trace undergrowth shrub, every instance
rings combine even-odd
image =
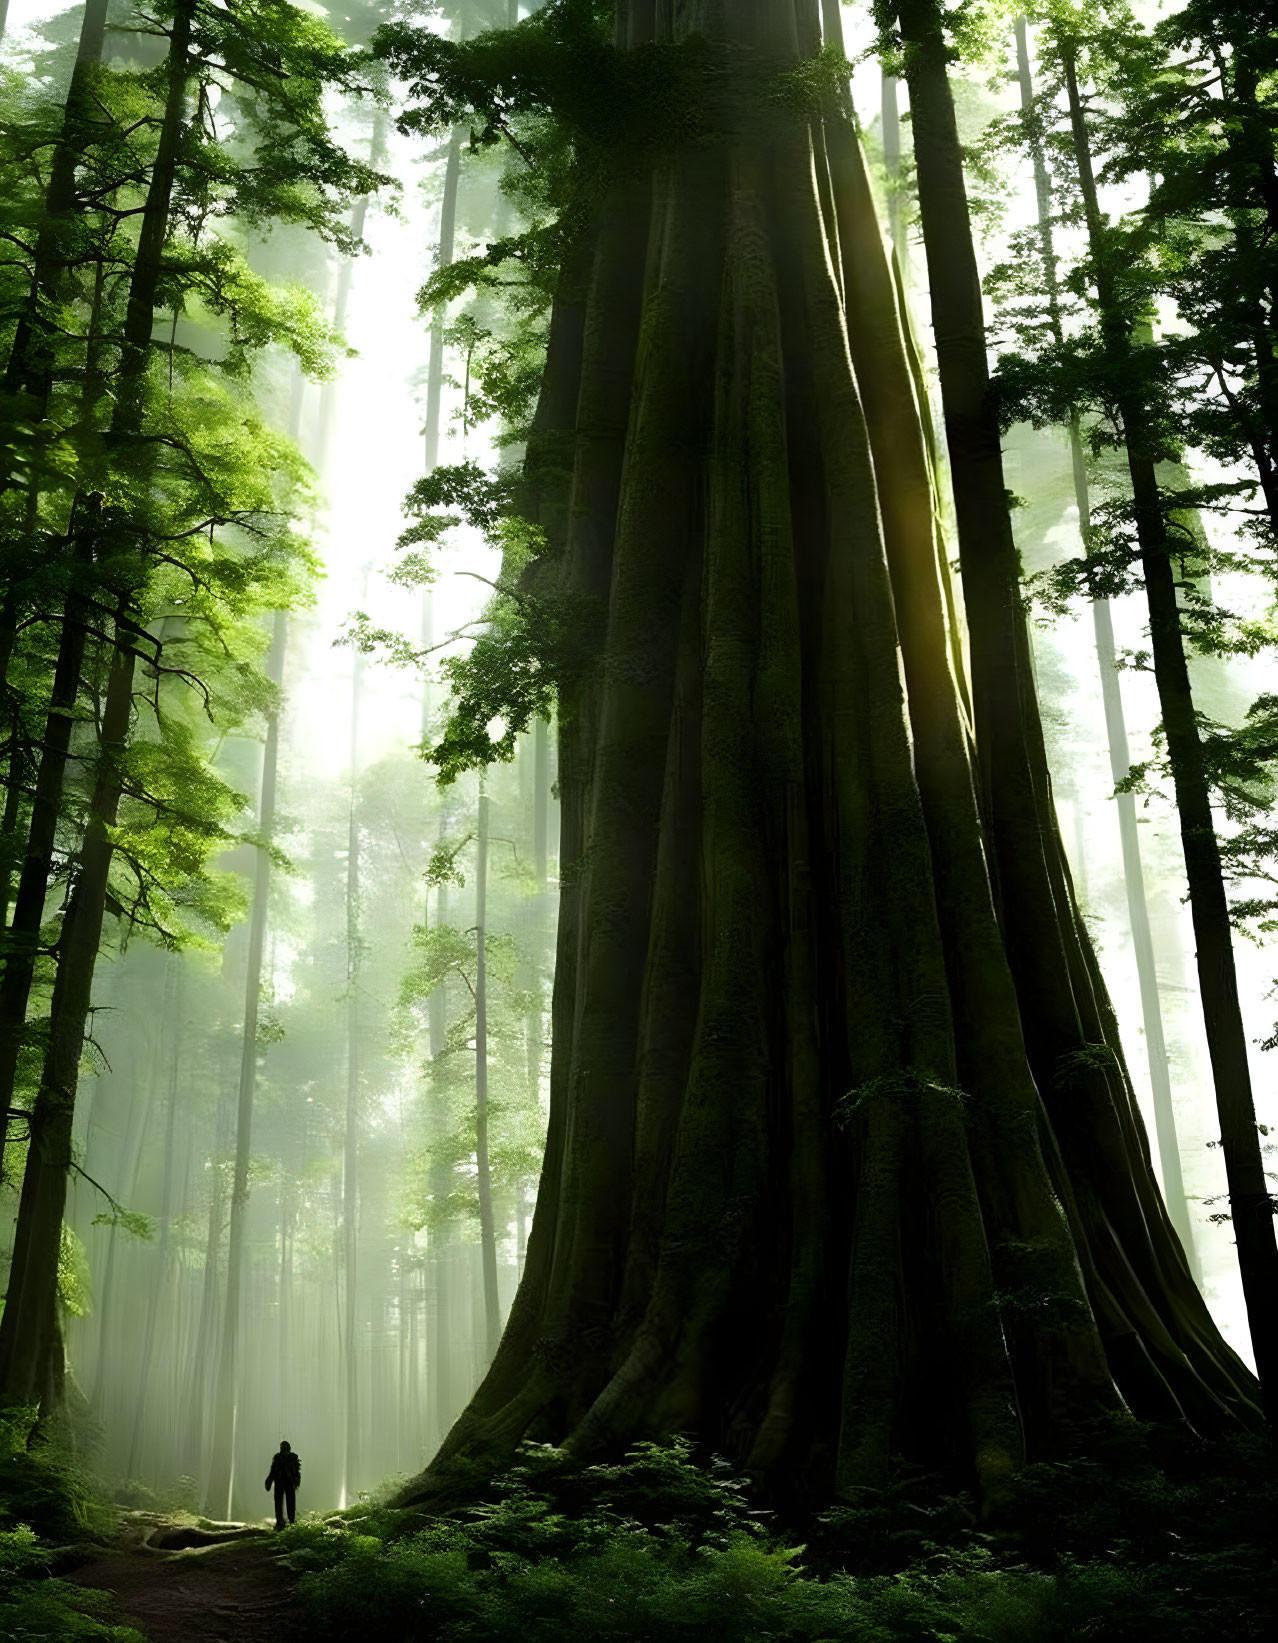
[[[26,1406],[0,1407],[0,1530],[23,1522],[42,1538],[57,1543],[107,1535],[114,1526],[115,1514],[89,1462],[93,1431],[69,1412],[46,1421],[36,1433],[36,1410]]]
[[[87,1590],[49,1576],[51,1547],[103,1535],[115,1522],[68,1424],[48,1423],[32,1445],[35,1410],[10,1408],[0,1411],[0,1637],[18,1643],[55,1640],[59,1643],[146,1643],[141,1634],[108,1618],[115,1601],[111,1593]]]
[[[1276,1608],[1262,1469],[1253,1457],[1249,1515],[1225,1509],[1232,1457],[1182,1468],[1178,1477],[1150,1466],[1114,1489],[1110,1474],[1085,1465],[1028,1468],[1005,1526],[982,1524],[970,1500],[928,1497],[925,1482],[823,1513],[807,1544],[753,1507],[745,1486],[723,1463],[696,1464],[689,1444],[637,1446],[619,1465],[567,1470],[553,1449],[526,1445],[512,1470],[488,1483],[486,1495],[429,1522],[379,1506],[354,1526],[313,1521],[285,1532],[283,1539],[313,1636],[334,1642],[380,1635],[414,1643],[782,1643],[1247,1643],[1271,1636]],[[1211,1506],[1224,1514],[1198,1533],[1198,1517]],[[1235,1504],[1249,1491],[1235,1484]]]
[[[188,1475],[181,1475],[165,1487],[155,1488],[136,1478],[120,1480],[112,1490],[112,1498],[115,1504],[123,1509],[147,1511],[174,1516],[196,1518],[200,1510],[200,1492],[198,1480]]]

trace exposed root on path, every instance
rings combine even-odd
[[[273,1531],[265,1524],[214,1523],[208,1520],[186,1523],[147,1512],[126,1514],[115,1547],[90,1553],[86,1561],[63,1575],[78,1585],[114,1592],[120,1604],[120,1618],[143,1632],[152,1643],[265,1643],[303,1635],[294,1597],[295,1576],[281,1563],[273,1547]]]

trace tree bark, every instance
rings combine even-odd
[[[1027,1036],[1041,1035],[1053,1001],[1018,989],[991,882],[993,832],[975,797],[1029,765],[1024,725],[994,727],[982,700],[973,761],[913,366],[854,130],[841,108],[798,111],[758,92],[769,76],[816,55],[823,17],[813,0],[768,7],[617,7],[616,38],[628,46],[702,33],[710,58],[713,136],[618,181],[565,271],[530,454],[526,502],[546,524],[567,591],[601,614],[595,655],[561,690],[562,893],[554,1005],[549,1138],[523,1276],[494,1365],[407,1501],[440,1486],[452,1461],[499,1462],[526,1433],[582,1458],[685,1431],[783,1489],[849,1489],[885,1481],[898,1455],[997,1491],[1025,1454],[1061,1453],[1096,1416],[1192,1410],[1205,1425],[1253,1412],[1251,1382],[1200,1309],[1184,1345],[1170,1339],[1153,1235],[1130,1201],[1161,1212],[1146,1153],[1124,1133],[1111,1171],[1073,1174],[1037,1091]],[[1156,1284],[1142,1310],[1124,1314],[1089,1250],[1093,1223]],[[1042,942],[1080,941],[1064,892],[1038,911]],[[540,456],[557,432],[575,453],[566,491]],[[1057,1104],[1100,1147],[1111,1138],[1068,1093]]]
[[[1197,954],[1197,967],[1207,1041],[1213,1074],[1239,1264],[1257,1370],[1271,1417],[1278,1397],[1278,1254],[1274,1215],[1258,1130],[1233,952],[1230,914],[1186,655],[1172,561],[1176,548],[1169,536],[1152,453],[1148,452],[1142,405],[1132,393],[1118,404],[1135,510],[1136,533],[1148,609],[1154,670],[1179,820]],[[1102,337],[1113,361],[1120,365],[1130,351],[1130,339],[1115,292],[1092,168],[1090,143],[1077,75],[1076,53],[1069,39],[1060,42],[1069,102],[1075,161],[1083,198]]]

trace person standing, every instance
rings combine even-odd
[[[269,1491],[273,1485],[276,1522],[275,1527],[277,1531],[285,1528],[285,1511],[287,1511],[287,1521],[290,1525],[295,1521],[296,1501],[296,1491],[300,1484],[300,1459],[287,1441],[281,1440],[279,1451],[274,1456],[264,1486]]]

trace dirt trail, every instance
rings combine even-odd
[[[119,1598],[119,1620],[137,1627],[154,1643],[285,1643],[306,1634],[292,1591],[296,1577],[276,1559],[271,1530],[229,1523],[210,1529],[184,1527],[161,1517],[131,1513],[115,1546],[62,1576],[81,1586],[110,1590]]]

